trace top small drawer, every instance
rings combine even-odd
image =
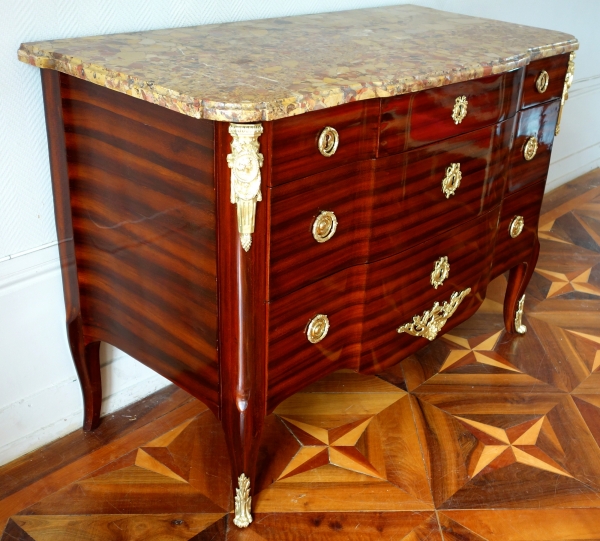
[[[520,69],[479,79],[445,86],[382,100],[380,145],[379,156],[392,155],[487,126],[503,120],[515,114],[518,104],[520,86],[524,71]]]
[[[538,60],[530,63],[526,69],[522,99],[522,107],[529,107],[557,98],[561,97],[564,85],[565,78],[569,62],[569,54],[564,54]]]
[[[380,100],[372,99],[347,104],[274,121],[272,128],[272,162],[271,187],[293,180],[331,169],[347,163],[375,157],[378,127]],[[323,132],[327,128],[335,129]]]

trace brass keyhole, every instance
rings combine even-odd
[[[332,238],[336,231],[338,223],[337,219],[334,213],[330,211],[322,211],[316,218],[313,224],[312,230],[313,236],[318,243],[323,243]]]
[[[463,95],[456,98],[452,114],[452,118],[455,122],[455,124],[460,124],[467,114],[468,102],[466,96]]]
[[[518,237],[522,232],[524,228],[524,220],[523,216],[515,216],[512,220],[509,226],[509,233],[512,238]]]
[[[460,169],[460,163],[451,163],[449,167],[446,170],[446,175],[442,181],[442,190],[447,199],[455,194],[456,190],[460,187],[462,178],[462,173]]]
[[[329,157],[336,153],[339,143],[339,135],[337,131],[333,128],[328,126],[324,128],[320,134],[318,141],[318,147],[321,154],[326,157]]]
[[[538,76],[536,80],[536,88],[539,93],[543,93],[547,90],[549,83],[549,74],[544,70],[542,70]]]
[[[434,268],[430,276],[430,282],[432,286],[436,289],[447,279],[449,275],[450,267],[447,256],[441,256],[434,264]]]
[[[527,139],[523,151],[525,160],[529,161],[533,159],[537,152],[538,148],[538,139],[534,136],[532,136]]]
[[[327,334],[329,330],[330,325],[329,320],[327,316],[323,314],[318,314],[312,318],[309,323],[306,330],[307,338],[309,342],[314,344],[319,342],[324,339]]]

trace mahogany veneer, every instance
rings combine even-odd
[[[222,423],[230,456],[234,483],[244,473],[254,489],[256,462],[264,416],[289,396],[328,373],[344,367],[370,374],[391,366],[429,343],[426,338],[398,332],[398,327],[451,298],[451,294],[471,289],[440,331],[445,332],[473,314],[484,300],[489,279],[510,270],[505,306],[506,329],[516,332],[515,315],[538,256],[537,223],[554,135],[568,55],[561,55],[501,74],[391,98],[376,98],[264,123],[259,142],[263,156],[261,198],[257,205],[251,248],[245,251],[239,240],[236,207],[231,200],[230,170],[227,160],[232,140],[225,122],[194,119],[52,70],[42,71],[69,340],[84,394],[86,430],[98,426],[101,397],[99,341],[109,341],[206,403]],[[312,236],[313,221],[323,210],[336,213],[338,229],[330,240],[319,244]],[[339,148],[331,157],[322,156],[316,144],[324,127],[333,126],[339,134]],[[307,339],[307,325],[318,313],[328,316],[329,333],[315,344]],[[462,178],[454,196],[442,192],[442,180],[452,163],[460,163]],[[450,263],[449,276],[435,289],[430,278],[435,261],[446,256]],[[530,87],[540,69],[549,72],[551,83],[544,94],[534,95]],[[468,98],[468,114],[461,122],[452,120],[452,110],[459,95]],[[535,157],[525,161],[524,146],[532,135],[540,141]],[[524,217],[524,230],[514,238],[508,234],[514,216]]]

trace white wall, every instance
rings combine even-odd
[[[16,52],[21,42],[48,39],[211,23],[404,3],[400,0],[297,0],[292,3],[273,0],[222,0],[218,2],[197,0],[0,0],[0,415],[0,465],[78,428],[81,422],[82,408],[79,387],[68,349],[65,333],[64,312],[55,233],[39,70],[16,61]],[[576,35],[581,41],[575,76],[560,135],[556,140],[549,184],[555,186],[600,165],[600,68],[596,60],[600,55],[600,38],[593,25],[600,20],[600,1],[574,0],[568,4],[554,0],[488,2],[479,0],[412,0],[416,4],[468,14],[560,30]],[[168,382],[115,348],[102,349],[104,388],[103,412],[111,412],[158,389]]]

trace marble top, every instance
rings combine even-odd
[[[572,36],[564,33],[446,12],[412,5],[401,5],[320,14],[58,40],[22,44],[18,52],[19,59],[34,66],[53,69],[194,117],[223,121],[248,122],[277,119],[358,100],[403,94],[507,71],[526,65],[532,60],[572,51],[578,48],[578,41]]]

